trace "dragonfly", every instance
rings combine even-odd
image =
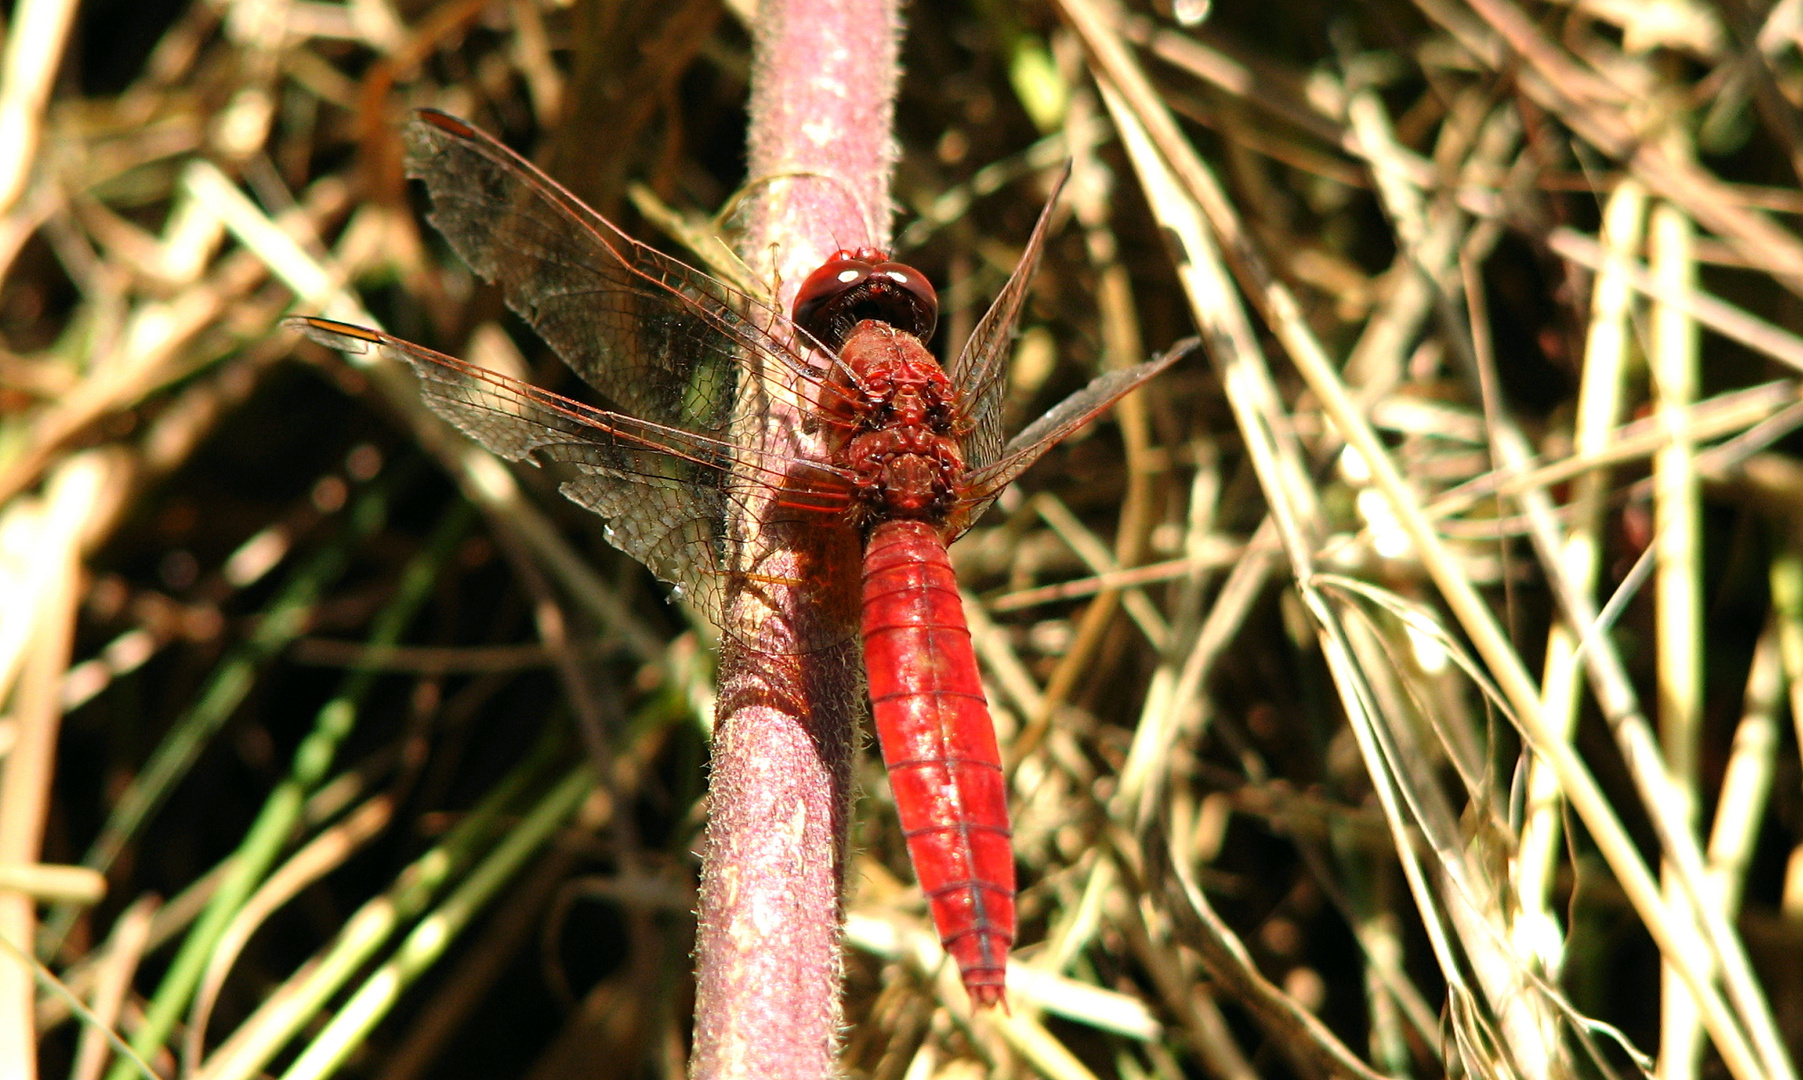
[[[636,241],[491,136],[446,113],[420,109],[403,131],[408,175],[426,183],[433,222],[472,270],[501,287],[508,304],[609,407],[596,407],[378,331],[309,316],[294,324],[320,343],[350,352],[379,351],[412,367],[429,407],[499,456],[517,462],[564,466],[563,494],[606,518],[608,540],[671,584],[725,632],[725,602],[739,582],[730,515],[760,496],[823,526],[855,530],[862,541],[861,629],[871,710],[910,858],[942,941],[977,1006],[1005,1004],[1005,963],[1015,935],[1015,876],[1003,765],[947,549],[1009,485],[1053,446],[1187,353],[1195,342],[1184,342],[1147,363],[1105,373],[1003,444],[1001,415],[1012,339],[1049,231],[1057,189],[1037,221],[1020,262],[956,359],[945,367],[925,348],[937,322],[938,298],[925,275],[871,247],[840,249],[802,282],[791,312]],[[817,435],[808,452],[769,448],[757,416],[745,417],[742,390],[755,383],[802,407]]]

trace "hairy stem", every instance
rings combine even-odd
[[[859,544],[855,534],[753,499],[747,491],[744,518],[732,524],[736,567],[745,583],[728,599],[710,787],[709,821],[699,909],[696,1024],[691,1074],[697,1080],[740,1078],[812,1080],[834,1074],[840,1022],[840,923],[854,732],[864,710],[857,619]],[[895,0],[763,0],[755,29],[749,161],[752,191],[742,255],[788,305],[802,279],[836,247],[886,243],[899,18]],[[813,450],[792,397],[749,379],[741,391],[740,416],[769,418],[755,434],[771,449],[791,453]]]

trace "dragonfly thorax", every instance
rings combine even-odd
[[[841,350],[837,397],[828,409],[839,431],[836,459],[854,476],[853,514],[861,528],[891,518],[925,519],[940,524],[947,520],[956,501],[956,485],[966,469],[956,427],[953,389],[945,373],[916,337],[876,320],[859,323]]]
[[[949,383],[935,363],[931,368],[923,369],[913,365],[889,365],[867,377],[859,388],[863,400],[858,411],[861,424],[865,430],[878,430],[897,426],[922,428],[938,435],[951,435],[954,415]]]
[[[923,519],[941,525],[948,517],[955,503],[955,479],[963,473],[963,461],[955,442],[917,427],[896,427],[857,435],[847,446],[845,458],[854,476],[854,514],[865,528],[881,520],[897,518]]]

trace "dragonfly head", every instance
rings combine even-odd
[[[908,265],[890,261],[884,252],[870,248],[838,251],[804,280],[795,300],[792,320],[836,353],[854,326],[867,319],[881,321],[926,342],[936,326],[938,304],[936,292],[923,274]]]

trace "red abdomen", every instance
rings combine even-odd
[[[879,739],[911,859],[947,951],[955,959],[973,1003],[991,1006],[1004,1000],[1006,959],[1015,931],[1014,872],[1002,766],[956,584],[944,544],[933,526],[918,520],[891,520],[874,527],[865,545],[862,622],[869,687]]]

